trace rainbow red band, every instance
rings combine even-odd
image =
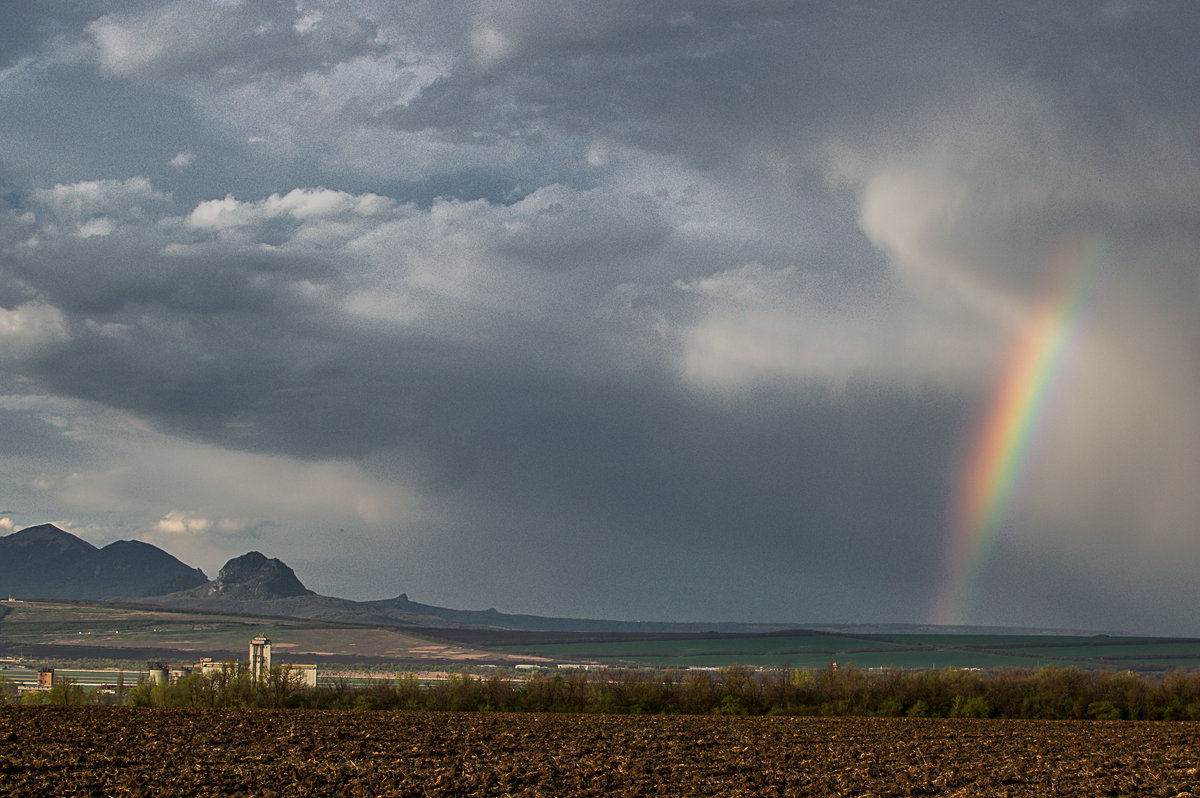
[[[1030,465],[1031,456],[1052,416],[1052,407],[1071,351],[1096,291],[1096,276],[1107,253],[1107,241],[1101,234],[1074,240],[1051,261],[1051,270],[1057,274],[1057,283],[1020,332],[987,409],[974,434],[951,507],[945,577],[936,610],[938,623],[965,624],[975,621],[976,595],[998,540],[1002,537],[1020,498],[1022,483]]]

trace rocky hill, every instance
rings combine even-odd
[[[207,579],[203,571],[188,566],[166,552],[152,545],[136,541],[118,541],[99,548],[51,524],[41,524],[0,538],[0,593],[6,597],[83,599],[140,598],[192,588],[206,583]]]
[[[445,622],[437,616],[373,606],[367,603],[320,595],[306,588],[291,568],[280,560],[253,551],[228,561],[221,569],[216,579],[199,586],[149,599],[155,604],[179,608],[369,624],[376,625],[407,626],[411,625],[460,626],[457,622]]]
[[[316,595],[302,584],[292,569],[277,558],[268,558],[256,550],[228,561],[221,569],[216,580],[196,589],[197,595],[212,596],[241,600],[267,600],[310,595]]]

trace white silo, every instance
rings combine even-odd
[[[271,661],[271,641],[263,635],[251,639],[249,646],[250,670],[251,679],[255,683],[260,683],[266,680],[270,673]]]

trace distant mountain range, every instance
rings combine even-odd
[[[796,625],[761,623],[623,621],[554,617],[502,613],[493,608],[485,610],[454,610],[411,601],[405,593],[395,598],[358,603],[382,612],[439,619],[440,625],[472,628],[556,632],[568,632],[640,634],[690,634],[710,632],[731,633],[765,633],[795,629]]]
[[[305,587],[287,564],[254,551],[228,561],[214,580],[155,546],[137,541],[118,541],[99,548],[51,524],[41,524],[0,538],[0,598],[102,600],[176,608],[409,628],[479,630],[471,634],[511,631],[604,635],[681,634],[762,634],[796,629],[798,625],[730,622],[684,623],[567,618],[503,613],[496,610],[458,610],[414,602],[403,593],[395,598],[364,602],[319,595]],[[847,634],[1095,634],[1094,630],[1013,629],[1005,627],[956,627],[898,624],[820,625],[803,628]]]
[[[108,598],[141,598],[190,589],[208,583],[207,577],[200,569],[192,568],[155,546],[137,541],[118,541],[99,548],[50,524],[27,528],[0,538],[0,594],[32,598],[97,599]]]
[[[163,550],[141,541],[117,541],[101,549],[51,524],[41,524],[0,538],[0,595],[21,598],[128,601],[177,608],[316,619],[352,623],[411,627],[604,633],[764,633],[791,628],[781,624],[636,622],[503,614],[495,610],[457,610],[413,602],[404,594],[385,600],[361,602],[319,595],[304,587],[291,568],[279,560],[254,551],[228,561],[211,582],[200,569],[191,568]]]

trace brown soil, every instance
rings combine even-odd
[[[0,709],[0,794],[16,796],[99,795],[565,796],[656,795],[688,796],[929,795],[956,796],[1111,795],[1200,796],[1200,723],[871,719],[656,717],[581,715],[490,714],[30,707]]]

